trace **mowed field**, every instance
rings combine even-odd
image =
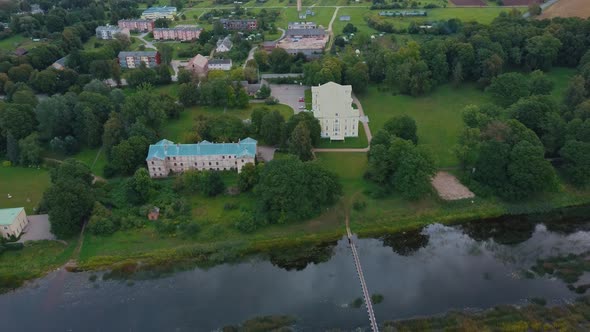
[[[560,0],[555,4],[551,6],[542,13],[539,18],[543,19],[547,19],[555,17],[577,17],[586,18],[590,17],[590,0]]]
[[[44,192],[50,184],[50,178],[48,170],[44,169],[16,167],[0,167],[0,208],[26,207],[25,208],[27,214],[35,214],[33,210],[40,202]],[[11,198],[7,197],[11,194]]]

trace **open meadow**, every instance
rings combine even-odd
[[[49,170],[42,168],[6,167],[0,166],[0,208],[26,207],[25,208],[27,214],[35,214],[33,209],[38,205],[42,198],[44,192],[48,187],[50,183]],[[13,197],[8,198],[8,194]]]

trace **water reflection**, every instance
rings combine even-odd
[[[384,246],[392,247],[393,252],[398,254],[402,256],[409,256],[413,254],[420,249],[426,247],[428,244],[429,238],[428,234],[423,233],[422,229],[417,229],[419,230],[414,230],[386,235],[381,238]]]

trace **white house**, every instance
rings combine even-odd
[[[12,236],[18,237],[22,232],[22,231],[28,223],[28,220],[25,211],[23,207],[15,208],[0,209],[0,233],[3,237],[8,239]]]
[[[208,62],[208,70],[231,70],[232,66],[232,60],[230,59],[210,59]]]
[[[343,140],[347,137],[358,137],[358,129],[360,118],[360,111],[352,107],[352,87],[349,85],[343,86],[333,82],[328,82],[326,84],[311,88],[312,94],[312,108],[313,114],[319,121],[322,128],[321,133],[321,138],[329,138],[332,140]]]
[[[230,36],[227,36],[223,39],[218,40],[216,50],[217,53],[229,52],[232,49],[233,45],[233,44],[230,39]]]
[[[235,170],[239,173],[244,165],[250,163],[255,163],[255,158],[257,150],[257,141],[251,138],[246,138],[236,143],[213,143],[205,141],[195,144],[176,144],[168,140],[164,139],[153,145],[150,145],[146,161],[149,173],[152,178],[168,176],[170,172],[179,173],[192,169],[201,170]]]

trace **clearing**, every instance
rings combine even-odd
[[[432,180],[432,185],[442,199],[447,201],[464,199],[467,198],[473,198],[475,195],[467,187],[460,183],[456,177],[448,173],[449,172],[439,171]]]

